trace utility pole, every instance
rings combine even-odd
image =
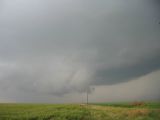
[[[88,104],[88,88],[87,90],[87,106]]]
[[[87,99],[86,103],[88,106],[89,102],[89,93],[90,87],[87,87],[86,92],[86,98],[87,96],[86,100]]]

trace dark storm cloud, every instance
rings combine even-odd
[[[138,78],[136,77],[145,76],[147,74],[157,70],[159,70],[160,66],[160,56],[158,53],[157,56],[152,57],[146,60],[143,60],[133,65],[122,66],[118,66],[114,68],[102,69],[101,69],[97,71],[96,72],[95,77],[95,81],[93,81],[93,84],[114,84],[118,82],[121,83],[119,82],[124,82],[130,80]]]
[[[15,0],[17,1],[6,0],[4,5],[2,3],[3,10],[0,14],[0,87],[1,91],[5,91],[11,94],[12,91],[20,96],[19,90],[29,94],[33,93],[57,95],[61,95],[74,92],[83,92],[87,90],[89,85],[101,85],[116,84],[129,81],[133,79],[147,74],[160,69],[160,57],[159,53],[160,49],[160,25],[156,23],[160,19],[158,5],[147,0],[131,0],[127,1],[111,0],[104,0],[100,1],[94,0],[79,0],[75,1],[69,0],[61,0],[57,1],[43,0]]]

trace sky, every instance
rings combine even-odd
[[[86,91],[89,91],[89,102],[136,101],[148,101],[152,100],[156,101],[160,100],[160,28],[160,2],[156,0],[75,0],[0,0],[0,102],[20,102],[55,103],[82,103],[86,102]]]

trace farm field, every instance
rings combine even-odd
[[[133,103],[135,104],[127,103],[99,103],[86,105],[72,104],[0,104],[0,120],[160,120],[160,104],[159,102],[155,103],[151,102],[153,103]]]

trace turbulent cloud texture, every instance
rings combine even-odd
[[[104,0],[100,1],[96,0],[19,0],[1,0],[0,3],[0,71],[0,91],[5,91],[7,97],[8,96],[26,94],[33,96],[32,94],[47,94],[61,96],[68,93],[83,92],[91,85],[105,85],[116,84],[129,81],[139,77],[143,76],[160,69],[160,27],[159,23],[160,19],[159,10],[159,1],[139,0],[127,0]]]

